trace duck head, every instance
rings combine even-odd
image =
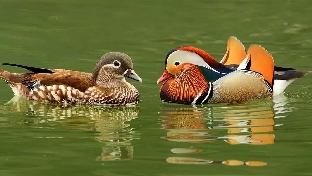
[[[162,76],[158,79],[157,83],[163,82],[173,76],[177,69],[175,68],[180,64],[189,63],[205,68],[209,69],[217,73],[221,73],[226,74],[236,69],[236,68],[245,58],[247,53],[246,53],[244,45],[234,36],[231,36],[228,38],[226,52],[222,59],[220,63],[204,50],[197,48],[193,46],[182,46],[174,49],[169,52],[165,60],[165,70]],[[213,79],[209,80],[213,82]]]
[[[119,52],[109,52],[102,56],[98,62],[97,63],[92,73],[92,78],[99,84],[100,84],[114,80],[124,80],[125,77],[141,82],[142,82],[142,80],[135,72],[133,68],[133,64],[131,59],[127,54]]]
[[[227,74],[232,71],[232,70],[226,67],[213,58],[213,57],[203,50],[192,46],[183,46],[174,49],[169,52],[165,60],[165,69],[161,77],[157,80],[157,84],[164,82],[169,79],[174,78],[177,73],[181,70],[181,65],[187,63],[198,66],[198,67],[209,81],[214,81],[224,75]]]
[[[190,104],[194,102],[197,103],[197,99],[203,100],[208,98],[209,91],[211,87],[211,82],[208,82],[201,72],[198,66],[188,63],[183,63],[176,67],[175,71],[171,77],[171,73],[168,73],[170,76],[165,79],[163,84],[160,90],[160,97],[162,101],[169,102],[184,104]]]

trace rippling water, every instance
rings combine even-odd
[[[275,123],[274,118],[279,118],[284,116],[275,116],[275,114],[288,112],[292,109],[284,106],[287,104],[286,97],[282,95],[274,98],[274,104],[270,101],[264,101],[225,106],[203,107],[186,107],[180,108],[166,107],[162,107],[160,115],[163,129],[167,129],[167,133],[164,138],[170,141],[190,143],[226,143],[232,145],[246,144],[247,145],[272,145],[275,141],[274,129],[284,125]],[[229,158],[223,161],[194,158],[169,157],[166,162],[173,163],[204,164],[212,164],[241,165],[245,164],[249,166],[266,166],[266,161],[255,161],[256,158],[249,158],[253,161],[246,161],[232,160],[235,158]],[[204,150],[194,148],[176,148],[170,149],[174,153],[194,153],[201,152]]]
[[[198,106],[191,106],[162,103],[159,99],[159,87],[156,83],[164,68],[164,59],[168,51],[180,45],[193,45],[206,50],[219,60],[225,52],[227,38],[232,35],[237,36],[247,47],[254,43],[260,44],[271,52],[277,66],[292,67],[305,71],[312,70],[310,59],[312,55],[311,24],[311,9],[309,0],[294,1],[288,0],[283,2],[266,0],[252,1],[247,0],[235,1],[131,1],[65,0],[36,1],[4,0],[0,2],[0,62],[9,62],[51,68],[64,68],[91,72],[95,63],[100,56],[109,51],[123,51],[130,55],[134,62],[134,69],[143,79],[143,84],[128,80],[139,89],[142,101],[138,106],[129,107],[68,106],[38,103],[16,98],[11,99],[13,94],[5,82],[0,82],[0,175],[176,175],[312,175],[310,164],[312,155],[311,146],[311,113],[312,97],[311,90],[312,74],[293,82],[282,96],[232,105],[223,104]],[[20,69],[1,66],[1,68],[16,72],[25,71]]]

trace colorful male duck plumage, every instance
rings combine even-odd
[[[3,65],[16,66],[29,70],[31,73],[20,74],[7,72],[7,71],[0,69],[0,78],[6,81],[11,87],[16,96],[23,97],[32,100],[57,103],[84,104],[111,105],[120,105],[137,104],[139,101],[139,91],[124,79],[127,77],[141,82],[143,80],[133,71],[133,64],[131,58],[126,54],[118,52],[109,52],[101,57],[97,63],[92,73],[81,72],[77,71],[61,69],[49,69],[32,67],[15,64],[4,63]]]
[[[311,72],[308,72],[298,71],[292,68],[289,68],[274,66],[274,78],[273,95],[278,95],[282,93],[283,93],[287,86],[291,83],[296,79],[304,76]],[[227,50],[224,56],[220,62],[221,63],[230,68],[233,70],[237,69],[238,66],[246,56],[246,52],[244,46],[236,37],[232,36],[228,39],[227,46]]]
[[[194,104],[209,103],[224,103],[241,102],[249,100],[267,97],[282,93],[287,86],[294,80],[307,74],[309,72],[300,72],[290,68],[275,67],[273,57],[265,49],[258,45],[252,45],[246,54],[245,48],[236,37],[230,37],[228,41],[227,51],[220,63],[207,53],[201,49],[190,46],[185,46],[174,49],[167,55],[166,62],[166,69],[163,74],[156,83],[164,82],[160,91],[160,98],[164,101],[187,104],[196,103]]]

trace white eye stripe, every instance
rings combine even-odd
[[[102,67],[115,67],[114,64],[106,64]]]
[[[179,50],[172,52],[168,57],[167,59],[168,63],[172,64],[176,67],[175,62],[184,63],[190,63],[195,65],[202,66],[206,68],[214,71],[215,72],[220,73],[220,72],[216,70],[206,63],[203,58],[198,55],[198,54],[187,51]],[[175,60],[178,59],[180,60]]]

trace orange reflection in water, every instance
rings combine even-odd
[[[181,105],[182,106],[174,105],[168,105],[162,106],[159,113],[162,123],[162,128],[167,130],[167,134],[164,138],[171,141],[182,142],[200,143],[209,142],[224,141],[230,144],[268,145],[269,144],[274,144],[275,138],[274,131],[275,123],[274,119],[276,107],[277,112],[286,112],[285,103],[286,99],[282,95],[282,100],[274,99],[274,104],[271,100],[265,101],[254,101],[235,105],[213,106],[206,106],[196,107]]]
[[[166,107],[166,110],[161,113],[162,116],[164,112],[164,117],[162,120],[162,128],[168,130],[167,135],[163,138],[165,138],[172,141],[183,142],[208,142],[211,140],[207,140],[207,137],[211,136],[210,132],[205,124],[209,121],[208,120],[201,118],[206,115],[204,114],[207,112],[200,110],[202,109],[195,109],[191,107],[187,107],[183,108],[172,108],[174,109],[169,108],[170,112]]]
[[[236,113],[241,114],[245,114],[245,115],[235,119],[235,115],[224,114],[224,120],[227,121],[228,126],[226,127],[228,135],[224,137],[227,139],[225,141],[231,144],[245,144],[260,145],[273,144],[275,139],[275,135],[271,133],[274,131],[274,113],[273,109],[260,107],[261,108],[251,109],[253,111],[248,110],[236,111]],[[247,133],[247,132],[252,134],[246,135],[239,134],[242,133]]]
[[[243,144],[252,145],[272,145],[275,141],[274,128],[283,124],[275,124],[274,118],[282,117],[284,112],[289,112],[292,108],[286,108],[286,99],[283,95],[281,99],[276,99],[265,101],[256,101],[239,104],[220,106],[204,106],[196,107],[186,106],[168,105],[161,107],[159,114],[162,122],[162,128],[166,130],[166,136],[164,138],[170,141],[190,143],[225,142],[231,145],[239,145]],[[247,166],[258,167],[265,166],[268,164],[264,161],[250,160],[244,161],[233,159],[218,160],[197,158],[198,157],[182,157],[180,155],[202,153],[204,156],[203,150],[191,147],[189,148],[175,148],[171,149],[172,153],[179,156],[170,157],[166,158],[166,163],[177,164],[214,165],[216,164],[230,166]],[[221,153],[222,157],[226,157]]]
[[[267,163],[262,161],[249,161],[231,160],[219,161],[215,160],[203,159],[198,158],[180,157],[168,157],[166,160],[167,163],[176,164],[188,164],[201,165],[214,164],[218,164],[230,166],[244,166],[242,165],[258,167],[267,165]]]

